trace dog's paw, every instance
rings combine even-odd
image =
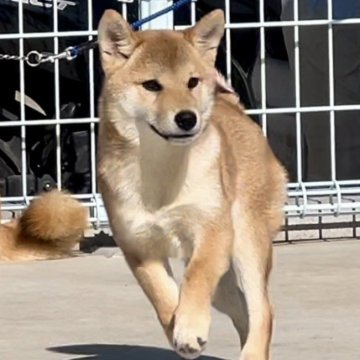
[[[185,359],[195,359],[199,357],[205,348],[207,342],[210,323],[210,315],[205,315],[199,316],[199,314],[189,314],[180,312],[176,312],[175,317],[175,325],[173,335],[173,346],[178,355]]]

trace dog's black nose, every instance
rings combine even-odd
[[[189,131],[195,127],[197,120],[196,114],[191,111],[187,110],[185,111],[181,111],[175,115],[175,121],[178,127],[183,130],[188,131]]]

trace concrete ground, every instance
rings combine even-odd
[[[88,255],[65,260],[10,264],[0,263],[0,360],[98,359],[103,360],[173,360],[178,359],[169,348],[150,306],[126,266],[120,253],[112,257],[103,256],[115,251],[107,249],[102,255]],[[276,311],[275,333],[272,351],[274,360],[351,360],[360,359],[360,240],[284,245],[275,246],[275,270],[273,274],[272,290]],[[215,312],[209,345],[203,360],[237,359],[239,353],[237,337],[227,318]]]

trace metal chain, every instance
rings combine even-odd
[[[16,55],[0,54],[0,60],[6,60],[25,61],[29,66],[34,67],[38,66],[43,63],[49,62],[53,63],[56,60],[63,59],[72,60],[77,56],[73,54],[73,47],[69,47],[59,54],[55,54],[47,52],[30,51],[27,55],[21,56]]]
[[[7,54],[0,54],[0,60],[15,60],[17,61],[26,60],[26,56],[9,55]]]

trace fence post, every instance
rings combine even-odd
[[[173,4],[173,1],[165,0],[140,0],[140,17],[143,18],[148,16],[169,6]],[[141,26],[143,30],[150,29],[173,29],[173,12],[170,12],[157,18]]]

